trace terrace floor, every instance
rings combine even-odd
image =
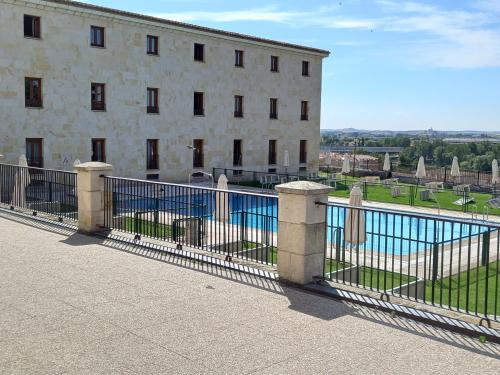
[[[55,226],[0,212],[0,374],[135,374],[139,373],[206,374],[254,374],[410,373],[498,374],[500,370],[500,346],[460,335],[356,305],[340,302],[279,285],[274,282],[97,238],[80,235],[70,228]]]

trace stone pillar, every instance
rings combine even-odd
[[[0,154],[0,164],[2,162],[4,158],[5,158],[3,154]]]
[[[112,165],[98,162],[89,162],[74,166],[77,173],[78,210],[78,223],[79,231],[90,234],[101,231],[104,224],[105,211],[104,204],[104,178],[100,177],[103,175],[110,175],[113,169]]]
[[[308,181],[296,181],[276,186],[276,190],[279,192],[278,231],[278,272],[280,280],[302,285],[312,282],[314,277],[322,276],[325,252],[326,206],[316,204],[316,202],[327,203],[328,195],[333,189],[328,186]]]

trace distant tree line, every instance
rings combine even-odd
[[[378,139],[372,139],[364,137],[344,137],[340,138],[335,135],[327,134],[322,136],[321,143],[322,146],[345,146],[352,145],[356,141],[358,146],[363,147],[407,147],[411,145],[411,138],[404,136],[400,136],[390,137]]]
[[[410,166],[416,165],[420,156],[423,156],[427,163],[439,167],[450,166],[455,155],[458,158],[461,168],[473,170],[487,171],[491,171],[491,163],[493,159],[500,159],[500,144],[485,142],[474,142],[463,144],[450,144],[446,143],[441,140],[414,140],[409,147],[406,147],[400,154],[400,164]]]
[[[438,167],[451,166],[454,155],[458,158],[461,168],[470,170],[491,171],[491,163],[494,158],[500,161],[500,144],[482,141],[459,144],[452,144],[446,143],[441,139],[412,138],[405,136],[397,136],[378,139],[371,139],[363,137],[356,138],[350,137],[339,138],[335,135],[327,134],[322,136],[321,142],[322,146],[343,146],[352,145],[355,139],[359,147],[404,147],[399,157],[400,165],[410,168],[415,168],[419,158],[423,156],[427,165],[432,165]],[[379,158],[383,162],[384,155],[372,155]]]

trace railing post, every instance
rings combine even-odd
[[[483,266],[487,266],[489,262],[490,239],[490,232],[488,231],[483,233],[483,239],[481,259],[481,265]]]
[[[74,166],[77,172],[78,200],[78,225],[79,231],[90,234],[101,231],[105,222],[105,201],[111,202],[113,199],[105,199],[104,192],[104,184],[105,180],[101,176],[109,175],[112,171],[113,167],[108,164],[97,162],[89,162]],[[106,207],[107,210],[112,210],[112,207]]]
[[[280,280],[302,285],[312,282],[315,277],[322,277],[324,272],[323,265],[325,255],[326,211],[326,206],[317,203],[328,203],[328,195],[333,189],[328,186],[309,181],[296,181],[276,186],[276,189],[279,193],[278,232],[278,272]]]

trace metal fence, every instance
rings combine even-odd
[[[387,296],[392,295],[475,315],[491,320],[499,321],[500,297],[500,239],[500,224],[483,221],[459,220],[455,218],[411,214],[402,212],[368,208],[351,207],[344,205],[328,203],[326,211],[325,260],[325,278],[332,281],[375,291]]]
[[[5,164],[0,164],[0,203],[12,209],[17,208],[31,211],[35,215],[40,212],[58,217],[61,221],[64,218],[78,220],[77,177],[76,173],[67,171],[54,170]]]
[[[500,210],[496,205],[496,200],[500,195],[500,189],[495,186],[484,189],[480,192],[473,190],[470,185],[458,185],[450,186],[443,183],[427,182],[420,185],[401,183],[399,179],[393,178],[382,180],[372,176],[359,179],[340,174],[335,174],[326,181],[336,189],[335,195],[348,197],[350,191],[355,184],[362,190],[364,200],[433,208],[438,210],[438,214],[442,209],[472,213],[475,218],[480,217],[488,219],[490,215],[500,215]]]
[[[438,182],[442,182],[446,184],[465,184],[472,185],[479,189],[483,187],[491,188],[492,184],[492,176],[491,172],[487,172],[475,170],[460,169],[460,176],[457,177],[451,176],[451,167],[437,167],[427,166],[426,169],[427,176],[423,180],[427,182],[433,181]],[[398,165],[392,174],[396,177],[410,181],[414,181],[416,180],[415,176],[416,166],[412,166]]]
[[[278,200],[275,196],[256,194],[147,181],[104,176],[105,180],[104,186],[105,204],[106,212],[113,212],[105,216],[105,227],[116,230],[133,234],[139,239],[143,236],[174,243],[178,246],[187,246],[226,255],[227,260],[234,257],[270,264],[276,264],[277,250]]]

